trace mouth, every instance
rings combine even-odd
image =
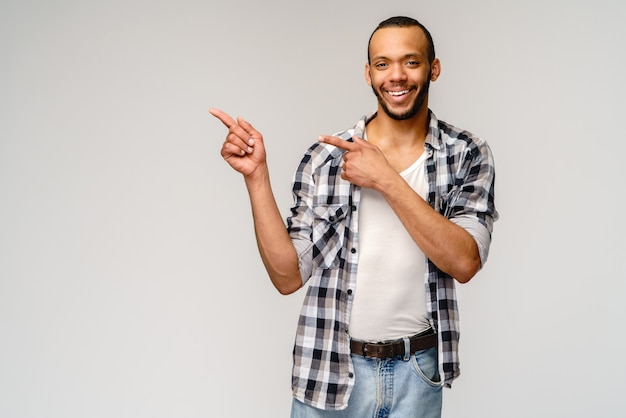
[[[411,93],[416,89],[412,88],[407,88],[399,89],[397,88],[393,90],[383,90],[385,94],[388,98],[387,100],[392,104],[401,106],[408,105],[413,96]]]
[[[406,90],[401,90],[395,91],[387,90],[386,93],[393,97],[400,97],[405,95],[409,93],[411,91],[408,89],[404,89]]]

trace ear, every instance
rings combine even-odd
[[[370,66],[368,62],[367,64],[366,62],[364,71],[365,75],[365,79],[368,85],[371,86],[372,84],[372,82],[370,72]]]
[[[435,58],[432,63],[431,66],[431,81],[433,81],[433,82],[437,80],[441,72],[441,64],[439,59]]]

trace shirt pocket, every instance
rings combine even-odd
[[[346,239],[348,215],[350,206],[347,204],[321,204],[313,208],[314,216],[313,221],[312,236],[313,244],[312,251],[313,264],[314,268],[331,269],[339,268],[340,262],[341,251],[344,246],[344,240]]]

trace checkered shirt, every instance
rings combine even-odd
[[[292,387],[294,395],[298,400],[318,408],[336,410],[345,409],[354,383],[354,371],[350,356],[349,337],[350,314],[356,286],[357,265],[359,254],[358,225],[360,197],[360,188],[340,178],[343,150],[328,144],[316,143],[307,150],[298,167],[293,180],[294,203],[287,221],[288,230],[298,254],[303,284],[309,282],[298,323],[293,355]],[[428,184],[428,204],[452,222],[465,228],[477,241],[482,263],[487,259],[493,223],[498,217],[494,203],[494,167],[492,154],[486,142],[466,131],[462,131],[438,119],[430,112],[429,130],[425,143]],[[454,280],[428,260],[424,281],[427,297],[426,303],[431,325],[439,334],[439,369],[445,386],[450,387],[452,382],[460,374],[458,357],[459,323]],[[374,113],[360,119],[355,127],[336,135],[350,141],[353,135],[363,138],[366,123],[374,117]]]

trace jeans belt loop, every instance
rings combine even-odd
[[[404,337],[403,339],[404,345],[404,355],[403,359],[405,362],[410,360],[411,353],[410,346],[410,340],[408,337]]]

